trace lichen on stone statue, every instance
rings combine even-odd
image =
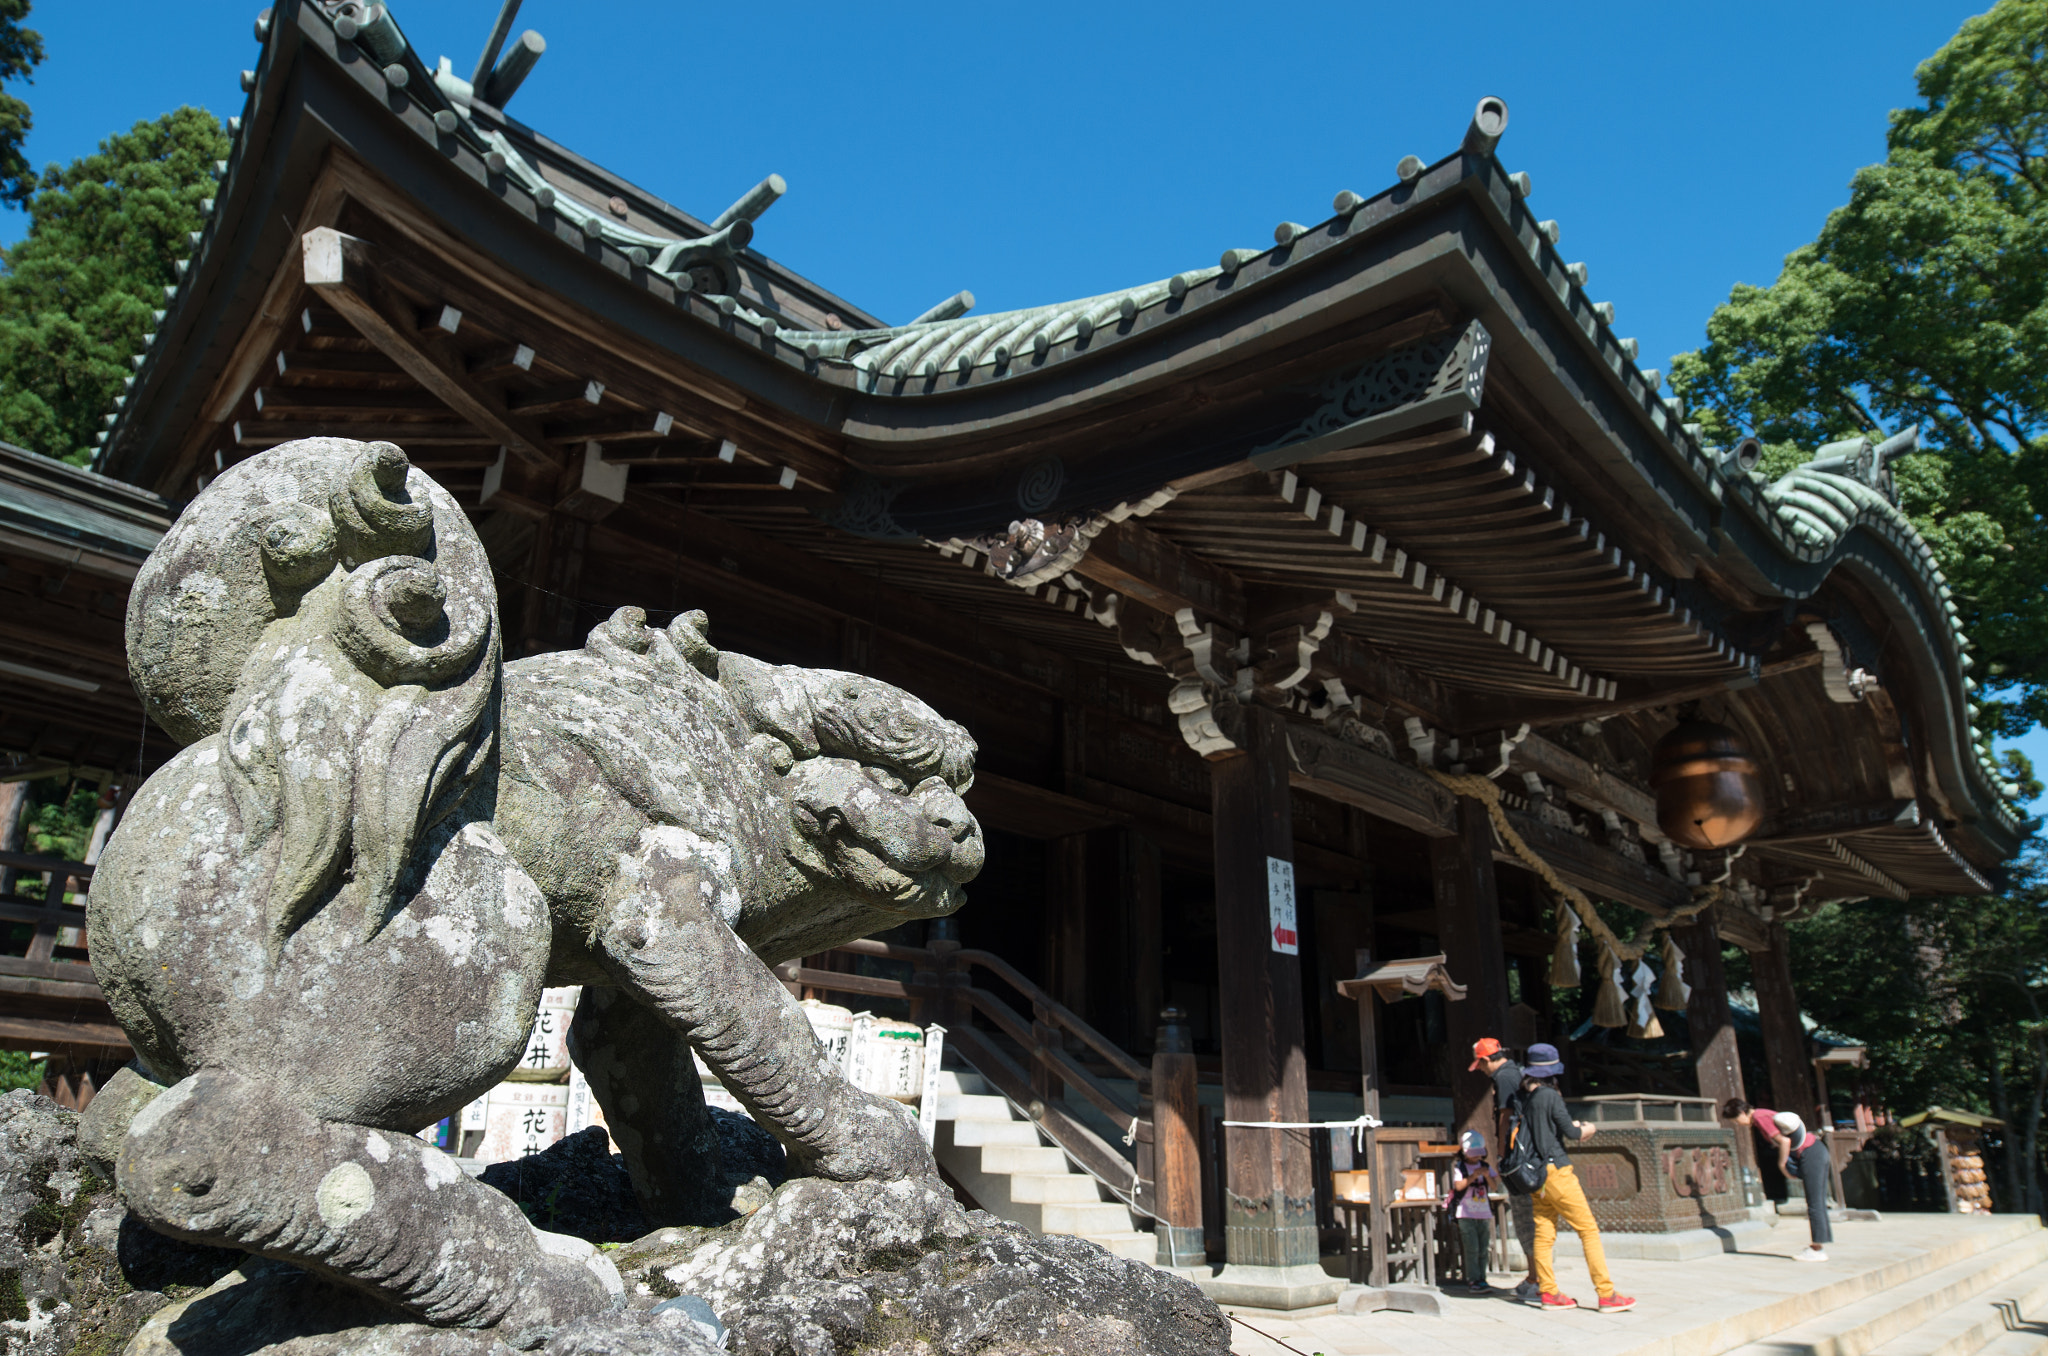
[[[165,1351],[218,1315],[271,1313],[271,1294],[353,1295],[395,1322],[493,1331],[520,1348],[610,1349],[591,1322],[657,1302],[587,1242],[537,1231],[514,1204],[414,1136],[494,1086],[520,1059],[544,984],[584,985],[569,1044],[597,1096],[646,1225],[691,1228],[733,1217],[731,1188],[691,1052],[785,1149],[790,1173],[814,1185],[904,1183],[921,1200],[951,1200],[906,1108],[853,1088],[829,1061],[770,964],[958,907],[984,856],[979,827],[963,802],[976,750],[966,732],[903,691],[858,675],[775,666],[716,649],[700,612],[656,630],[636,608],[618,611],[580,649],[503,665],[492,569],[461,507],[390,444],[316,438],[280,446],[226,470],[191,503],[138,574],[127,615],[130,673],[151,717],[186,746],[139,790],[98,864],[89,927],[95,974],[151,1077],[125,1070],[96,1100],[78,1131],[82,1152],[114,1174],[130,1213],[163,1235],[274,1260],[251,1263],[142,1337]]]

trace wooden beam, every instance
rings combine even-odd
[[[1511,725],[1521,720],[1539,728],[1595,719],[1602,720],[1753,687],[1756,683],[1742,676],[1615,698],[1606,702],[1589,702],[1568,706],[1552,706],[1542,699],[1512,698],[1474,699],[1462,709],[1467,722],[1453,732],[1463,734],[1495,724]],[[1816,649],[1761,665],[1758,682],[1821,663],[1821,656]]]
[[[1659,869],[1635,861],[1529,816],[1508,810],[1507,819],[1528,846],[1564,879],[1595,896],[1622,902],[1660,919],[1691,903],[1691,889]],[[1497,861],[1519,866],[1525,865],[1505,847],[1495,846],[1492,854]]]
[[[1510,757],[1510,768],[1517,773],[1532,772],[1564,788],[1570,798],[1596,811],[1609,809],[1649,830],[1648,837],[1659,842],[1664,836],[1657,823],[1655,799],[1651,793],[1621,780],[1540,735],[1529,735],[1516,745]]]
[[[1781,844],[1825,840],[1863,831],[1918,824],[1921,818],[1917,802],[1908,798],[1866,803],[1850,802],[1799,808],[1769,819],[1746,841],[1752,845]]]
[[[1454,797],[1426,774],[1307,726],[1290,723],[1284,733],[1293,765],[1289,782],[1296,787],[1359,809],[1435,838],[1454,834]]]
[[[502,446],[494,435],[466,425],[442,422],[418,423],[338,417],[329,419],[257,420],[235,421],[228,440],[235,447],[269,448],[283,442],[312,437],[339,436],[366,441],[390,441],[403,448],[438,446]]]
[[[84,1047],[124,1050],[132,1048],[125,1032],[119,1026],[99,1023],[72,1023],[13,1016],[0,1016],[0,1045],[16,1048]]]
[[[463,419],[494,437],[530,467],[552,470],[560,467],[561,457],[535,425],[508,410],[499,394],[476,380],[460,366],[446,363],[423,342],[411,313],[390,292],[380,266],[380,252],[375,246],[330,227],[319,227],[302,236],[305,282],[369,341]]]
[[[1134,521],[1107,526],[1073,570],[1077,574],[1170,615],[1185,608],[1240,629],[1245,624],[1245,592],[1243,583],[1233,573],[1191,554]]]

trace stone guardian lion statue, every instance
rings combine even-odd
[[[843,1081],[767,964],[958,907],[984,856],[978,827],[960,798],[972,779],[973,741],[907,693],[856,675],[771,666],[713,648],[700,613],[657,631],[629,608],[594,630],[585,649],[503,665],[492,571],[462,509],[391,444],[315,438],[274,448],[223,472],[188,507],[137,576],[127,621],[131,674],[152,718],[186,746],[138,791],[100,859],[89,923],[92,964],[115,1014],[165,1091],[101,1097],[83,1129],[107,1143],[129,1208],[161,1233],[285,1260],[370,1292],[432,1323],[536,1331],[612,1304],[610,1266],[535,1232],[510,1202],[413,1136],[498,1083],[519,1061],[545,983],[588,985],[570,1036],[653,1223],[681,1222],[716,1206],[717,1154],[690,1051],[786,1146],[797,1170],[837,1180],[936,1177],[929,1154],[904,1110]]]

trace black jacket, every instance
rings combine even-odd
[[[1552,1086],[1540,1085],[1533,1091],[1521,1094],[1524,1119],[1532,1144],[1540,1158],[1546,1163],[1561,1167],[1570,1166],[1570,1160],[1564,1148],[1565,1143],[1577,1141],[1583,1137],[1567,1111],[1562,1095]]]

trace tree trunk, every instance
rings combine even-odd
[[[2011,1138],[2010,1131],[2015,1124],[2002,1068],[2002,1058],[1994,1040],[1990,1045],[1988,1063],[1995,1114],[2008,1130],[2003,1158],[2006,1210],[2013,1213],[2023,1213],[2026,1197],[2021,1166],[2021,1156]]]

